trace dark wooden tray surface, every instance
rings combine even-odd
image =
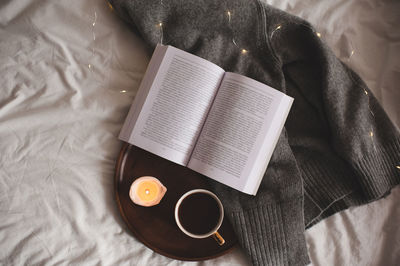
[[[181,260],[188,260],[193,261],[204,260],[217,257],[224,254],[232,249],[238,241],[229,222],[225,219],[219,231],[224,238],[226,242],[223,246],[219,246],[214,239],[210,237],[203,239],[194,239],[181,232],[176,224],[174,217],[174,211],[175,205],[179,198],[187,191],[197,188],[210,189],[205,177],[189,169],[176,164],[131,145],[124,143],[119,156],[117,163],[114,183],[116,200],[121,214],[128,227],[135,237],[148,247],[156,252],[168,257]],[[135,179],[142,176],[152,176],[156,177],[167,187],[167,191],[160,204],[152,207],[144,207],[134,204],[129,197],[129,192],[130,186]]]

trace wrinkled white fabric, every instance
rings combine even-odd
[[[113,182],[115,164],[121,144],[117,136],[147,65],[149,54],[142,43],[119,18],[114,15],[104,0],[79,1],[75,0],[49,1],[16,0],[0,2],[0,265],[68,265],[73,264],[96,265],[245,265],[249,263],[239,248],[219,258],[202,262],[181,262],[164,257],[147,248],[131,235],[120,216],[114,199]],[[361,1],[275,0],[268,3],[309,20],[342,60],[356,70],[367,83],[396,124],[400,126],[399,84],[400,60],[399,1]],[[400,210],[398,206],[400,199],[400,188],[396,187],[388,197],[373,203],[341,212],[317,224],[305,233],[312,265],[393,265],[400,260]]]

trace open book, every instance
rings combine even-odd
[[[266,85],[244,76],[229,72],[206,60],[171,46],[157,45],[119,136],[120,139],[176,163],[187,167],[195,171],[245,193],[255,195],[257,191],[294,99]]]

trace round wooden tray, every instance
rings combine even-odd
[[[199,188],[210,189],[205,177],[189,169],[171,162],[134,146],[125,143],[122,148],[117,163],[114,183],[116,200],[121,214],[129,228],[135,237],[148,247],[156,252],[168,257],[181,260],[188,260],[193,261],[204,260],[217,257],[230,251],[237,242],[236,236],[229,222],[225,218],[219,232],[224,238],[226,242],[223,246],[219,246],[215,240],[211,237],[203,239],[195,239],[187,236],[179,230],[174,219],[174,211],[175,205],[179,198],[186,192],[192,189]],[[156,177],[167,187],[167,191],[164,197],[158,205],[151,207],[144,207],[134,204],[129,197],[129,192],[130,186],[134,180],[141,176],[152,176]]]

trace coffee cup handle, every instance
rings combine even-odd
[[[212,236],[214,239],[220,246],[224,245],[225,241],[223,237],[217,232],[215,232]]]

